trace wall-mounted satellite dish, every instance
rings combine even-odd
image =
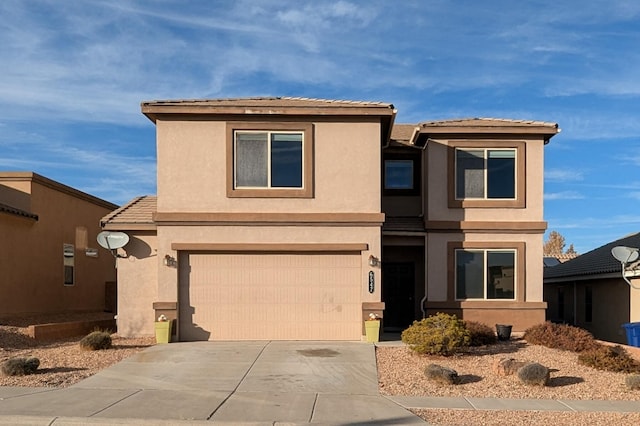
[[[629,263],[633,262],[639,258],[640,254],[638,249],[624,246],[617,246],[612,248],[611,252],[614,258],[622,263]]]
[[[636,286],[631,282],[627,276],[626,271],[626,265],[635,261],[640,257],[640,249],[623,246],[617,246],[612,248],[611,252],[614,258],[620,262],[621,262],[622,274],[623,279],[627,282],[627,284],[633,288],[633,289],[640,290],[640,287]]]
[[[120,232],[102,231],[97,236],[97,241],[100,246],[109,250],[117,257],[122,257],[117,255],[115,251],[119,248],[124,247],[129,241],[129,237],[126,233]]]

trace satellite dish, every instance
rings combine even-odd
[[[615,258],[622,263],[628,263],[632,262],[636,260],[640,257],[639,249],[623,246],[617,246],[612,248],[611,252],[614,258]]]
[[[126,233],[120,232],[116,232],[104,231],[97,234],[97,240],[98,244],[102,247],[110,250],[114,250],[125,246],[129,241],[129,237]]]

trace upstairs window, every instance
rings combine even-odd
[[[313,138],[311,125],[260,123],[229,123],[228,128],[228,175],[227,196],[232,197],[297,197],[310,198],[312,194],[312,165]]]
[[[236,131],[235,136],[235,188],[303,188],[303,134],[299,132],[283,133],[277,132]]]
[[[410,155],[394,153],[385,155],[383,173],[384,195],[420,195],[420,162],[418,157]]]
[[[516,149],[456,149],[455,196],[456,200],[475,199],[503,199],[512,200],[516,198],[517,177],[516,179]]]
[[[516,276],[515,272],[516,258],[516,250],[511,250],[455,249],[455,300],[481,299],[486,300],[504,299],[515,300]]]

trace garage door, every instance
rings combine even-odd
[[[361,253],[319,253],[291,254],[287,253],[223,254],[186,253],[181,256],[180,291],[180,340],[360,340],[362,334],[361,299]]]

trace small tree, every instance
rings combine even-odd
[[[543,254],[546,256],[557,256],[562,254],[565,244],[565,239],[559,232],[555,231],[550,231],[548,239],[544,244],[543,249]]]
[[[543,255],[548,256],[557,257],[563,254],[576,255],[577,254],[572,243],[568,249],[564,252],[565,242],[565,238],[559,232],[555,231],[551,231],[549,234],[548,239],[544,244],[543,249]]]

